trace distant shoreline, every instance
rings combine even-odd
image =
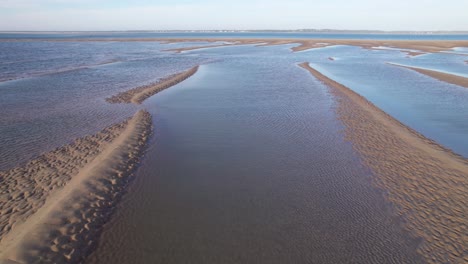
[[[409,40],[428,41],[468,41],[468,32],[327,32],[301,32],[289,31],[285,32],[277,31],[260,31],[256,32],[252,31],[54,31],[46,32],[24,31],[2,31],[0,34],[0,42],[7,41],[45,41],[49,40],[78,41],[92,40],[99,41],[114,41],[118,40],[125,41],[148,41],[174,39],[189,39],[193,40],[206,39],[216,39],[220,40],[227,39],[284,39],[315,40],[319,39],[346,40],[398,40],[405,41]]]
[[[468,31],[443,31],[438,30],[430,31],[415,31],[411,30],[407,31],[392,31],[370,30],[331,30],[309,29],[287,30],[276,30],[272,29],[258,30],[237,30],[221,29],[219,30],[115,30],[93,31],[82,31],[78,30],[70,31],[20,31],[0,30],[0,33],[13,33],[36,34],[41,34],[45,33],[49,34],[54,33],[58,34],[67,33],[99,33],[97,34],[106,33],[254,33],[293,33],[316,34],[391,34],[425,35],[459,35],[457,34],[468,35]]]

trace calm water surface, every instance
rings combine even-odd
[[[464,61],[467,57],[448,54],[427,55],[414,58],[407,58],[405,54],[397,51],[389,51],[383,50],[371,51],[355,47],[343,46],[337,46],[322,50],[318,49],[302,53],[301,57],[309,58],[311,65],[329,77],[341,83],[362,95],[377,106],[403,123],[411,127],[427,137],[436,141],[462,155],[468,158],[468,90],[463,87],[443,82],[417,72],[388,64],[390,62],[436,69],[453,73],[468,73],[468,66]],[[335,61],[327,60],[328,56],[336,57]]]
[[[390,50],[365,50],[357,47],[337,46],[295,53],[288,50],[292,45],[268,47],[241,46],[206,49],[174,54],[163,51],[170,48],[198,46],[205,43],[162,44],[153,42],[29,42],[0,42],[0,170],[10,168],[81,136],[96,132],[131,115],[139,108],[147,108],[153,115],[155,130],[146,155],[127,194],[117,209],[114,218],[105,228],[98,249],[89,259],[88,263],[307,263],[311,262],[326,263],[412,263],[420,261],[415,249],[419,241],[408,236],[381,193],[372,187],[372,175],[361,163],[350,142],[344,141],[343,128],[334,112],[335,101],[326,88],[296,64],[306,61],[328,76],[353,89],[402,122],[468,158],[468,89],[441,82],[413,71],[386,64],[390,62],[435,69],[458,74],[467,73],[466,56],[453,54],[432,54],[408,58],[402,52]],[[165,76],[202,63],[198,73],[188,80],[149,99],[142,106],[106,104],[105,98],[118,92],[153,82]]]
[[[147,154],[133,184],[111,223],[105,229],[99,248],[87,263],[342,263],[346,262],[375,263],[419,262],[414,250],[418,242],[407,236],[380,193],[370,186],[370,174],[361,164],[349,143],[343,140],[342,129],[333,112],[334,102],[324,86],[312,79],[307,72],[291,63],[283,56],[275,56],[277,49],[269,48],[271,56],[257,55],[237,55],[218,63],[203,66],[194,77],[150,99],[145,105],[153,115],[156,130]],[[237,49],[227,53],[237,54]]]
[[[124,90],[153,82],[163,77],[204,62],[210,61],[192,56],[173,56],[166,52],[160,52],[167,46],[156,43],[141,43],[130,45],[118,42],[110,43],[0,43],[0,57],[6,58],[0,65],[0,78],[12,75],[17,80],[0,82],[0,108],[2,113],[0,117],[0,169],[7,169],[26,161],[44,152],[69,142],[74,138],[97,132],[105,126],[118,122],[134,114],[136,107],[132,105],[124,105],[106,104],[105,98]],[[109,60],[118,61],[110,64],[101,63]],[[11,56],[12,52],[19,56]],[[29,62],[23,62],[27,57]],[[87,58],[93,58],[90,62]]]

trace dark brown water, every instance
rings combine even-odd
[[[380,192],[371,186],[372,175],[361,163],[350,143],[345,141],[341,132],[343,128],[333,112],[335,102],[325,87],[316,81],[306,72],[287,59],[274,53],[253,55],[247,48],[233,48],[231,54],[221,62],[202,66],[197,74],[188,80],[151,98],[145,104],[154,117],[155,131],[147,153],[128,192],[118,207],[111,222],[106,225],[99,246],[86,263],[417,263],[421,260],[415,251],[418,241],[411,239]],[[276,49],[265,49],[265,53]]]

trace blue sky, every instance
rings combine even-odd
[[[468,0],[282,0],[242,0],[226,1],[204,0],[162,0],[158,1],[138,0],[0,0],[0,30],[141,30],[198,29],[292,29],[309,28],[403,30],[468,30]]]

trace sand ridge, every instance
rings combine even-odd
[[[3,235],[0,245],[0,263],[14,262],[19,263],[77,263],[87,256],[96,244],[100,229],[109,216],[113,207],[122,193],[136,164],[141,156],[146,142],[152,130],[151,116],[148,112],[141,110],[131,119],[106,129],[97,136],[90,136],[78,140],[72,144],[58,149],[26,164],[24,167],[10,170],[3,174],[2,178],[8,181],[15,181],[10,179],[18,171],[29,172],[23,178],[32,178],[30,182],[13,184],[14,189],[9,191],[17,197],[23,198],[27,192],[33,204],[28,206],[36,209],[32,213],[16,215],[17,208],[24,208],[23,202],[17,198],[2,207],[2,216],[9,215],[8,223],[18,223],[10,225],[9,233]],[[49,175],[49,170],[53,170],[60,174],[65,171],[68,176],[58,181],[59,188],[48,194],[46,198],[39,197],[40,202],[34,202],[36,190],[43,187],[38,175]],[[73,160],[76,155],[78,161],[77,165],[69,162],[69,158]],[[45,179],[55,181],[56,174],[52,174]],[[37,174],[38,170],[46,170]],[[44,186],[52,186],[48,182]]]
[[[62,188],[78,171],[92,160],[118,136],[122,133],[127,124],[127,120],[123,122],[106,128],[99,133],[81,138],[68,145],[56,149],[42,155],[37,158],[30,161],[25,164],[0,173],[0,241],[12,229],[19,223],[23,222],[43,205],[48,197],[58,189]]]
[[[199,66],[198,65],[186,71],[174,74],[162,79],[156,83],[140,87],[134,88],[130,90],[123,92],[106,99],[107,102],[112,103],[129,103],[140,104],[149,97],[163,90],[173,86],[185,80],[190,77],[198,71]]]
[[[308,71],[319,80],[327,85],[338,100],[337,113],[344,125],[346,138],[352,142],[353,146],[361,155],[365,164],[370,167],[376,176],[374,182],[380,189],[385,190],[387,197],[395,206],[398,212],[404,218],[406,228],[416,237],[422,238],[422,242],[418,250],[428,263],[468,263],[466,248],[468,241],[468,214],[468,160],[444,148],[413,130],[405,126],[350,89],[330,79],[311,67],[307,62],[299,65]]]
[[[468,78],[461,76],[456,75],[442,72],[439,71],[426,69],[415,67],[403,65],[391,63],[387,63],[387,64],[412,70],[431,77],[441,81],[453,84],[467,88],[468,88]]]

